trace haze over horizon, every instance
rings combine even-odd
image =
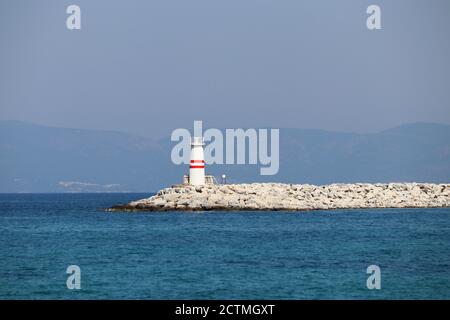
[[[188,168],[185,164],[175,165],[171,159],[171,150],[175,143],[168,137],[158,140],[112,131],[58,128],[28,124],[23,122],[0,122],[0,192],[96,192],[155,191],[181,181]],[[447,183],[450,179],[450,125],[422,124],[405,125],[373,134],[338,133],[321,130],[293,129],[280,129],[279,171],[271,176],[260,175],[261,165],[207,164],[207,173],[217,177],[226,173],[228,183],[261,182],[306,183],[317,184],[363,182],[426,182]]]
[[[53,125],[48,125],[40,123],[35,122],[12,119],[0,119],[0,123],[20,123],[28,125],[51,128],[54,129],[83,130],[103,132],[113,132],[127,134],[134,136],[139,137],[147,138],[155,140],[160,140],[166,138],[170,141],[170,133],[162,136],[148,136],[137,133],[130,131],[111,129],[86,128],[76,127],[68,127]],[[343,134],[347,133],[352,134],[359,134],[363,135],[368,134],[374,134],[393,129],[400,128],[405,126],[416,125],[427,125],[450,126],[450,123],[436,122],[424,122],[416,121],[418,122],[403,123],[373,131],[363,131],[359,132],[344,130],[330,130],[311,127],[281,127],[277,129],[283,129],[310,130],[325,131],[323,132],[338,133]],[[211,127],[207,123],[203,122],[203,132]],[[188,125],[184,127],[193,133],[193,121],[190,126]],[[222,131],[226,129],[239,129],[239,127],[232,128],[216,128]],[[254,129],[267,128],[269,129],[274,127],[259,127]],[[250,128],[244,127],[240,128],[245,130]]]
[[[50,126],[121,131],[148,137],[163,138],[177,127],[192,128],[193,120],[202,119],[207,127],[224,128],[257,127],[322,129],[331,131],[364,133],[377,132],[406,123],[425,122],[450,124],[450,65],[447,60],[450,54],[449,20],[450,2],[445,0],[427,1],[376,1],[382,12],[382,30],[369,31],[366,27],[366,8],[374,1],[286,1],[280,2],[251,0],[209,1],[204,0],[144,1],[18,1],[4,0],[0,5],[0,120],[18,120]],[[66,7],[74,2],[82,9],[82,30],[66,29]]]

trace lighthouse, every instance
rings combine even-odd
[[[204,145],[202,137],[193,137],[191,140],[191,154],[190,161],[189,180],[189,184],[198,186],[199,185],[205,185],[205,167],[203,147]]]

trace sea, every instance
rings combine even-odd
[[[151,196],[151,194],[114,193],[92,194],[0,194],[0,299],[450,299],[450,209],[383,209],[282,212],[175,212],[153,213],[106,212],[104,208]],[[79,289],[73,287],[73,264],[79,268],[77,281]],[[375,275],[379,289],[373,287]]]

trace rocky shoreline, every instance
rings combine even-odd
[[[127,204],[113,206],[106,211],[210,211],[215,210],[238,211],[270,211],[274,210],[293,211],[339,209],[388,208],[417,208],[450,207],[450,184],[413,183],[365,184],[361,183],[349,184],[335,184],[318,186],[306,184],[257,183],[244,184],[207,185],[203,186],[177,185],[162,190],[152,197],[131,202]]]

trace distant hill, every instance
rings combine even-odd
[[[120,132],[56,128],[14,121],[0,121],[0,192],[99,192],[154,191],[166,186],[180,182],[188,167],[172,165],[170,158],[170,152],[173,145],[169,138],[157,141]],[[337,182],[386,182],[391,181],[450,182],[450,125],[418,123],[404,125],[373,134],[359,134],[299,129],[280,129],[280,170],[276,176],[260,176],[258,165],[213,165],[207,167],[208,173],[219,176],[223,173],[227,174],[229,182],[275,181],[279,182],[323,184]]]

